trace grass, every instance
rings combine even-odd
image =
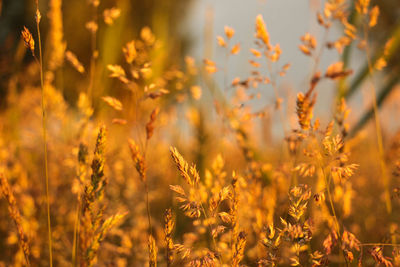
[[[51,0],[48,16],[41,17],[36,1],[36,35],[32,34],[26,26],[21,33],[26,49],[26,62],[7,79],[7,102],[0,115],[0,191],[3,198],[0,203],[0,266],[313,266],[400,266],[399,219],[400,134],[383,113],[398,113],[398,108],[385,105],[377,94],[394,101],[397,96],[386,93],[395,88],[397,80],[385,86],[393,77],[382,79],[380,73],[392,73],[396,69],[391,61],[397,46],[396,40],[373,46],[374,29],[380,24],[379,7],[364,0],[357,0],[353,6],[348,1],[334,0],[325,1],[316,15],[316,23],[323,29],[322,36],[305,33],[293,47],[312,62],[306,89],[291,88],[294,97],[285,97],[281,89],[292,66],[281,61],[282,49],[271,35],[261,13],[254,18],[254,40],[238,40],[235,29],[221,26],[222,35],[216,36],[217,52],[225,56],[223,63],[207,58],[199,60],[179,54],[175,47],[151,30],[161,25],[144,26],[135,34],[124,28],[126,45],[121,47],[114,62],[104,62],[102,44],[125,15],[126,10],[107,6],[96,0],[86,2],[88,23],[80,26],[88,36],[87,42],[77,47],[66,42],[71,36],[64,30],[63,22],[73,22],[73,18],[63,17],[62,0]],[[344,97],[355,89],[345,87],[360,77],[371,78],[370,90],[366,90],[366,113],[376,121],[366,125],[365,114],[359,121]],[[318,97],[329,83],[339,88],[330,116],[318,116],[318,107],[330,107]],[[230,81],[230,59],[247,52],[250,71]],[[350,47],[357,47],[366,59],[369,70],[350,69]],[[338,60],[323,69],[321,59],[328,49],[336,51]],[[284,132],[282,136],[270,138],[271,132],[278,128]],[[264,90],[273,91],[274,99],[264,98]],[[249,52],[243,51],[244,42],[253,44]],[[65,89],[76,87],[76,98]],[[340,38],[332,40],[334,31],[342,32]],[[382,85],[386,88],[381,93],[375,90]],[[257,108],[254,101],[265,104]]]

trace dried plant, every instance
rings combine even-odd
[[[11,218],[14,222],[16,226],[19,238],[19,243],[24,254],[27,266],[30,266],[30,256],[31,252],[30,251],[29,240],[24,229],[23,230],[21,214],[17,205],[16,200],[8,182],[4,175],[0,173],[0,189],[4,198],[7,202],[8,206],[8,211]]]
[[[172,233],[174,226],[174,221],[173,221],[171,209],[167,209],[165,212],[164,217],[164,229],[166,248],[166,260],[167,266],[171,266],[173,262],[174,257],[173,256],[174,249],[174,245],[172,237]]]
[[[119,223],[124,218],[125,214],[117,214],[110,217],[103,221],[103,214],[106,206],[103,203],[104,191],[108,182],[104,174],[105,156],[106,130],[105,126],[101,126],[97,137],[93,160],[91,165],[92,171],[90,182],[87,183],[83,191],[80,221],[81,225],[79,235],[79,250],[81,255],[80,266],[92,266],[95,264],[100,244],[112,227]],[[80,160],[84,162],[83,154]]]
[[[400,262],[399,244],[400,170],[400,137],[396,120],[398,111],[398,66],[396,62],[400,41],[398,26],[385,30],[395,22],[388,14],[388,1],[348,0],[310,1],[310,11],[315,15],[295,44],[282,43],[276,29],[284,25],[261,13],[252,18],[254,39],[241,39],[243,29],[216,24],[214,37],[211,11],[207,11],[205,26],[204,59],[183,55],[196,31],[184,35],[170,27],[176,13],[188,13],[181,10],[183,0],[165,0],[162,5],[136,0],[119,2],[114,5],[107,1],[91,0],[86,2],[50,0],[47,15],[41,14],[37,0],[34,4],[36,30],[32,30],[33,21],[20,29],[21,43],[27,49],[11,48],[15,34],[9,34],[1,48],[0,69],[5,71],[0,80],[0,137],[0,190],[5,200],[0,205],[0,266],[213,266],[217,267],[234,266],[398,266]],[[289,57],[293,51],[311,64],[301,84],[289,76],[300,69],[297,60]],[[358,62],[364,55],[366,63],[363,69]],[[392,1],[393,14],[399,5]],[[365,125],[372,116],[375,124]],[[352,94],[362,86],[362,94]]]

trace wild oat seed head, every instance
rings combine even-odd
[[[371,9],[370,14],[369,27],[371,28],[375,26],[377,25],[375,24],[377,24],[380,11],[378,6],[375,6]]]
[[[246,243],[246,233],[243,231],[242,231],[238,234],[237,239],[238,240],[235,240],[234,250],[233,254],[232,265],[234,267],[238,267],[240,263],[244,256],[244,251]]]
[[[157,106],[152,112],[149,119],[148,123],[146,125],[146,137],[148,141],[153,135],[155,126],[154,125],[155,122],[158,114],[160,110]]]
[[[266,48],[270,49],[269,34],[266,27],[265,23],[261,14],[256,17],[256,37],[263,41],[263,43],[268,47]]]
[[[217,41],[218,45],[222,47],[226,47],[227,45],[227,44],[222,36],[217,36]]]
[[[315,94],[311,100],[309,94],[304,95],[303,93],[299,93],[297,96],[297,101],[296,103],[297,107],[296,111],[298,116],[298,120],[299,124],[303,130],[307,130],[310,129],[311,125],[311,120],[313,117],[313,108],[316,100],[314,99],[316,98]]]
[[[234,36],[235,32],[236,31],[232,28],[228,26],[225,26],[224,28],[225,34],[228,39],[230,39]]]
[[[126,62],[129,64],[130,64],[135,60],[137,56],[137,52],[135,44],[135,41],[130,41],[132,42],[128,42],[123,49],[122,48],[125,58]]]
[[[174,226],[174,222],[172,217],[172,213],[171,209],[167,209],[164,214],[164,228],[166,251],[166,257],[167,265],[168,267],[172,265],[173,260],[174,246],[172,239],[172,233]]]
[[[92,168],[91,183],[94,193],[95,191],[97,196],[98,195],[102,194],[102,191],[106,182],[104,175],[105,155],[106,130],[106,126],[102,125],[99,130],[99,132],[97,137],[94,155],[91,167]],[[101,190],[98,193],[97,190]]]
[[[38,8],[37,7],[35,17],[37,24],[39,24],[41,20],[41,14]]]
[[[34,48],[35,43],[32,35],[30,31],[24,26],[24,28],[22,32],[21,30],[22,38],[23,38],[25,47],[28,49],[34,54],[34,52],[35,46]]]
[[[134,140],[130,139],[127,141],[129,142],[129,146],[131,153],[132,160],[134,161],[136,170],[139,174],[141,181],[144,182],[146,181],[146,171],[147,169],[143,155],[140,152],[139,147]]]
[[[117,8],[113,7],[109,9],[105,9],[103,12],[104,22],[108,25],[112,25],[116,19],[120,16],[121,12],[121,10]]]
[[[335,80],[343,78],[351,74],[352,74],[352,70],[344,70],[344,63],[340,61],[335,63],[334,63],[329,66],[328,67],[325,74],[325,77]]]
[[[235,55],[239,53],[240,51],[240,43],[236,43],[238,44],[235,44],[232,48],[230,52],[232,55]]]
[[[109,64],[108,66],[107,64],[107,69],[111,72],[110,77],[116,78],[120,80],[122,82],[126,84],[130,83],[126,76],[125,70],[119,65],[113,65]]]
[[[368,9],[370,2],[370,0],[357,0],[356,4],[355,6],[358,13],[366,15],[368,13]]]
[[[65,57],[68,62],[80,73],[84,73],[85,71],[85,69],[81,62],[80,62],[75,54],[70,51],[66,51],[65,53]]]
[[[189,170],[189,165],[186,161],[181,155],[175,147],[170,147],[170,152],[173,159],[182,177],[188,184],[192,186],[194,185],[194,181],[191,178],[188,172]]]
[[[153,45],[155,43],[156,39],[153,33],[150,28],[146,26],[147,27],[143,27],[140,33],[140,35],[143,41],[148,45]]]
[[[103,97],[102,96],[102,100],[108,105],[117,111],[121,111],[123,108],[123,106],[121,102],[117,99],[113,97],[107,96]]]
[[[149,267],[156,267],[157,265],[157,249],[155,240],[153,236],[151,235],[149,235],[148,243],[149,253]]]

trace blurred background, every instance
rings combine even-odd
[[[124,0],[114,1],[106,0],[100,2],[99,10],[115,7],[121,10],[120,17],[111,25],[100,24],[97,39],[100,58],[96,69],[95,96],[103,95],[115,88],[115,84],[107,78],[106,65],[121,62],[121,47],[129,41],[138,37],[142,27],[149,25],[163,45],[157,65],[161,69],[174,65],[182,65],[184,56],[190,55],[196,59],[197,64],[201,65],[202,59],[209,58],[222,65],[225,61],[225,55],[222,48],[217,46],[216,35],[223,35],[224,26],[234,27],[236,34],[233,42],[240,42],[241,54],[229,58],[227,79],[230,81],[251,72],[251,66],[247,60],[251,54],[249,49],[254,46],[254,19],[257,14],[263,14],[273,43],[279,43],[282,50],[281,63],[291,63],[291,68],[279,86],[280,97],[287,99],[283,104],[289,118],[295,115],[292,107],[288,107],[287,103],[300,91],[304,91],[310,78],[308,76],[313,67],[313,61],[298,51],[299,38],[306,32],[312,33],[321,42],[323,38],[322,29],[316,21],[315,15],[324,3],[317,0],[292,1],[254,0],[246,2],[245,7],[242,0],[229,0],[209,1],[205,0],[175,1],[140,1]],[[7,95],[7,82],[12,72],[19,70],[33,59],[28,55],[23,54],[20,32],[24,24],[34,32],[34,1],[12,0],[2,0],[1,5],[0,30],[0,73],[1,95]],[[63,30],[62,42],[66,45],[67,50],[74,52],[84,65],[89,65],[91,54],[90,35],[84,25],[95,15],[88,7],[88,1],[70,1],[62,6],[62,18],[60,26]],[[369,121],[368,110],[370,101],[360,88],[365,88],[365,72],[366,60],[362,53],[353,46],[344,52],[343,56],[355,72],[348,82],[349,91],[348,100],[353,106],[352,121],[355,125],[363,120]],[[371,1],[380,7],[381,14],[378,24],[369,35],[372,45],[372,55],[376,56],[389,36],[399,37],[399,3],[395,0]],[[66,100],[72,104],[76,101],[80,90],[75,81],[86,82],[72,69],[62,65],[57,74],[57,82]],[[387,99],[388,91],[392,93],[398,81],[394,78],[398,72],[398,53],[392,53],[388,67],[375,78],[378,91],[384,91],[382,103]],[[275,102],[272,87],[267,85],[262,91],[263,97],[249,102],[255,110],[263,108],[266,104]],[[325,103],[339,93],[332,82],[323,82],[319,93],[321,100]],[[336,51],[325,49],[321,60],[320,69],[325,69],[333,61],[342,58]],[[44,17],[42,24],[45,46],[51,45],[48,34],[49,21]],[[328,40],[334,40],[340,36],[343,30],[338,24],[330,31]],[[329,116],[333,110],[325,105],[317,105],[317,111],[322,116]],[[40,7],[43,14],[49,14],[51,1],[40,1]],[[224,74],[220,73],[214,77],[218,84],[223,84]],[[393,130],[399,126],[396,119],[387,123]],[[274,132],[278,137],[283,136],[279,126]],[[5,100],[3,96],[0,103],[4,108]],[[361,23],[353,16],[356,25]],[[273,125],[280,125],[278,120]],[[99,17],[103,15],[98,11]]]

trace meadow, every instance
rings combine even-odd
[[[400,124],[396,123],[399,113],[399,79],[400,24],[394,11],[400,8],[396,1],[344,0],[303,1],[309,5],[321,36],[306,31],[292,47],[299,55],[308,59],[311,67],[303,85],[284,89],[287,74],[296,71],[290,62],[283,62],[281,45],[271,33],[262,13],[253,18],[253,40],[239,40],[237,31],[228,24],[216,29],[221,35],[213,34],[211,22],[206,23],[204,47],[217,50],[218,57],[205,52],[203,59],[186,54],[191,43],[175,27],[181,23],[179,15],[188,3],[181,1],[90,0],[86,1],[36,0],[29,2],[24,25],[3,42],[0,57],[0,175],[0,266],[188,266],[192,267],[209,266],[400,266],[400,179]],[[230,79],[231,59],[245,53],[250,57],[243,63],[250,71]],[[326,67],[320,62],[326,52],[335,54],[335,59]],[[12,2],[0,1],[0,13],[5,15]],[[140,17],[129,14],[135,9],[144,11]],[[328,89],[334,97],[322,97]],[[245,44],[251,44],[251,50],[244,51]]]

